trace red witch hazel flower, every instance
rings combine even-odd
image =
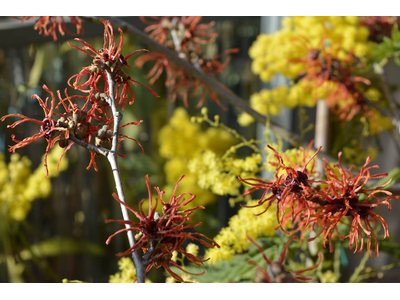
[[[155,21],[151,21],[144,17],[140,17],[142,22],[148,25],[144,31],[148,33],[150,37],[154,39],[161,44],[168,44],[172,42],[170,37],[173,33],[170,31],[174,30],[175,35],[180,40],[181,44],[177,46],[183,51],[190,49],[195,49],[195,52],[200,53],[202,52],[199,44],[205,45],[214,42],[218,35],[217,33],[208,31],[216,24],[213,21],[207,24],[199,24],[202,18],[201,16],[190,16],[184,17],[147,17]]]
[[[116,86],[116,104],[125,107],[127,103],[133,104],[135,97],[132,87],[138,84],[144,87],[152,93],[156,97],[160,97],[157,93],[147,86],[133,79],[123,71],[123,67],[130,67],[127,62],[128,59],[138,52],[149,51],[145,49],[137,50],[125,56],[121,54],[124,39],[122,30],[118,28],[121,37],[118,46],[114,41],[114,35],[111,23],[107,20],[101,20],[105,27],[104,34],[104,42],[103,47],[99,50],[95,49],[84,40],[78,38],[74,39],[85,45],[81,47],[70,44],[70,46],[83,52],[93,57],[93,61],[91,65],[83,68],[80,73],[73,75],[68,81],[70,86],[81,91],[89,94],[88,101],[97,93],[100,93],[99,84],[99,80],[103,78],[104,86],[104,92],[107,96],[109,90],[106,70],[112,73]],[[86,75],[90,76],[84,83],[80,80]],[[70,82],[75,79],[73,83]]]
[[[22,119],[11,124],[6,127],[10,128],[14,128],[20,124],[27,122],[30,122],[40,126],[39,132],[30,137],[24,138],[23,140],[19,140],[15,139],[15,135],[12,135],[12,140],[17,143],[13,146],[9,146],[9,151],[14,153],[17,149],[22,148],[44,137],[47,141],[47,146],[45,152],[44,162],[44,166],[46,171],[46,175],[48,175],[47,160],[47,156],[50,150],[54,147],[56,142],[60,140],[62,135],[63,138],[68,140],[69,136],[69,132],[68,128],[62,127],[54,120],[54,116],[56,115],[54,111],[55,107],[55,98],[54,93],[50,91],[46,85],[43,85],[43,89],[51,95],[50,108],[48,98],[44,101],[36,94],[32,95],[32,99],[35,98],[38,100],[39,104],[43,110],[45,116],[43,120],[36,120],[20,114],[10,114],[3,116],[0,120],[3,121],[10,117],[17,117]],[[54,134],[58,132],[62,134],[54,138]],[[60,94],[58,93],[59,98],[61,98]]]
[[[76,29],[76,33],[69,31],[66,27],[65,21],[63,16],[40,16],[36,22],[34,26],[34,30],[39,30],[39,34],[43,34],[45,36],[52,36],[53,40],[56,41],[58,40],[57,35],[57,30],[63,37],[67,33],[73,36],[79,35],[83,33],[83,28],[81,18],[73,16],[68,17]],[[21,18],[22,22],[28,20],[38,18],[34,16],[27,16]]]
[[[370,179],[377,179],[386,177],[388,173],[371,174],[371,170],[379,167],[377,165],[369,166],[372,158],[368,158],[357,174],[352,172],[353,166],[346,170],[340,162],[341,153],[339,153],[339,163],[333,166],[325,161],[324,165],[326,180],[312,180],[315,175],[314,168],[314,159],[321,147],[309,158],[308,153],[310,147],[303,154],[302,167],[285,165],[281,155],[274,149],[270,147],[274,152],[278,162],[270,164],[276,166],[275,180],[267,181],[255,178],[239,179],[252,187],[246,191],[244,196],[260,190],[264,190],[262,197],[255,206],[241,206],[246,207],[257,207],[267,203],[265,210],[258,215],[263,214],[276,201],[277,205],[277,213],[278,225],[275,229],[279,228],[285,233],[290,235],[300,231],[302,239],[308,229],[318,233],[307,241],[315,240],[318,236],[323,235],[323,245],[329,244],[331,253],[334,247],[332,241],[335,236],[342,240],[349,239],[349,248],[360,254],[364,247],[364,236],[366,236],[367,251],[372,258],[371,248],[372,240],[374,240],[375,256],[378,256],[378,239],[373,224],[380,223],[384,230],[383,240],[389,236],[388,227],[384,218],[375,212],[375,208],[384,205],[391,209],[390,201],[399,197],[384,189],[390,184],[391,180],[381,186],[373,187],[366,186]],[[387,195],[383,199],[379,198],[378,194]],[[289,224],[292,231],[286,230]],[[312,167],[306,167],[313,161]]]
[[[208,31],[214,26],[214,22],[204,24],[200,24],[202,17],[191,16],[189,17],[149,17],[149,19],[141,17],[142,22],[148,25],[145,29],[154,40],[178,53],[181,58],[186,60],[198,69],[208,75],[215,76],[222,73],[225,69],[230,61],[230,54],[237,53],[239,49],[229,49],[218,55],[212,58],[206,57],[200,45],[206,45],[214,42],[218,35],[217,33]],[[150,83],[153,84],[165,71],[166,75],[165,85],[169,91],[168,97],[172,103],[179,97],[183,99],[185,107],[189,106],[189,98],[196,97],[200,98],[196,107],[201,107],[204,103],[207,96],[224,110],[226,109],[219,100],[218,95],[201,82],[181,68],[181,67],[170,62],[163,53],[153,52],[142,55],[135,62],[138,67],[142,68],[145,63],[152,61],[155,63],[146,76],[147,78],[151,78]]]
[[[324,38],[323,37],[317,47],[308,47],[309,41],[306,39],[294,39],[301,43],[308,51],[308,55],[303,58],[292,60],[293,62],[306,64],[306,71],[299,73],[299,79],[310,81],[320,86],[328,82],[333,83],[338,87],[332,90],[328,88],[325,98],[332,111],[341,121],[350,121],[355,115],[360,113],[368,118],[372,118],[373,114],[368,106],[368,102],[365,93],[365,86],[372,84],[369,80],[361,76],[357,76],[356,73],[362,73],[364,67],[351,50],[347,55],[345,59],[339,59],[339,52],[341,48],[326,47]]]
[[[289,221],[295,224],[301,220],[308,223],[311,215],[311,209],[310,205],[307,201],[311,189],[310,184],[317,182],[311,178],[315,176],[314,167],[315,163],[314,159],[321,149],[321,146],[311,157],[309,154],[313,143],[312,141],[307,149],[301,148],[303,154],[297,160],[299,162],[292,162],[291,166],[285,165],[283,158],[275,149],[268,145],[268,148],[273,151],[277,162],[270,162],[270,164],[276,167],[275,179],[269,181],[265,181],[261,179],[253,178],[243,179],[239,177],[239,180],[252,187],[244,192],[243,196],[251,194],[259,190],[265,190],[257,204],[253,206],[241,205],[244,207],[258,207],[267,203],[266,209],[257,215],[257,216],[266,212],[275,201],[277,205],[277,219],[279,224],[277,228],[281,228],[284,232],[288,233],[285,228],[285,224]]]
[[[190,273],[177,264],[172,258],[172,253],[175,251],[182,254],[191,262],[198,266],[209,259],[203,260],[185,251],[183,244],[185,241],[190,240],[197,242],[207,247],[211,248],[220,246],[211,239],[200,233],[185,231],[200,226],[202,222],[195,224],[184,224],[192,219],[190,216],[198,209],[204,209],[204,206],[198,206],[188,209],[183,208],[193,201],[196,196],[190,193],[185,193],[180,195],[176,195],[176,191],[184,176],[179,179],[176,185],[169,202],[163,201],[163,196],[164,192],[157,187],[155,189],[158,195],[154,204],[148,175],[146,175],[146,184],[148,189],[149,199],[149,207],[147,215],[142,208],[144,200],[140,201],[139,212],[134,210],[121,201],[115,193],[112,196],[134,214],[139,220],[139,222],[120,220],[106,220],[106,223],[115,222],[129,225],[132,227],[122,229],[113,234],[107,239],[106,244],[109,244],[112,238],[119,233],[131,230],[138,231],[135,237],[137,242],[133,247],[124,252],[118,253],[117,256],[122,256],[131,254],[142,249],[144,253],[143,258],[143,262],[147,266],[146,271],[147,273],[153,266],[157,268],[163,266],[171,276],[181,282],[185,282],[180,276],[171,270],[170,265],[172,265],[184,272],[191,275],[201,275],[205,273],[196,274]],[[162,207],[162,216],[157,212],[158,200],[160,200]],[[184,196],[189,196],[188,200]]]
[[[314,266],[293,272],[286,269],[284,265],[284,261],[289,245],[293,240],[297,238],[296,236],[292,236],[287,242],[284,246],[279,259],[280,260],[271,262],[266,256],[262,247],[255,242],[252,238],[248,237],[251,243],[255,245],[262,255],[265,261],[268,265],[267,270],[266,270],[253,261],[249,261],[249,264],[256,266],[258,274],[254,282],[261,283],[294,283],[306,281],[312,281],[314,277],[305,276],[301,275],[307,272],[316,269],[320,264],[323,258],[322,253],[318,253],[319,260]]]
[[[386,221],[374,211],[375,208],[384,205],[391,209],[390,200],[396,199],[400,196],[392,196],[392,193],[383,189],[391,182],[391,178],[387,183],[377,187],[369,188],[365,185],[371,179],[385,178],[388,174],[382,173],[372,175],[370,171],[379,167],[376,165],[368,166],[372,158],[369,157],[361,168],[360,172],[354,175],[351,171],[352,167],[346,170],[341,164],[340,160],[341,154],[339,152],[339,163],[332,168],[326,161],[324,165],[327,178],[326,183],[316,194],[315,200],[318,198],[319,205],[311,218],[313,223],[322,228],[319,234],[323,234],[324,247],[327,240],[330,246],[330,251],[333,251],[332,239],[335,232],[341,240],[349,239],[349,249],[355,248],[354,253],[361,253],[364,246],[364,235],[367,235],[367,250],[372,258],[371,248],[372,238],[374,239],[375,251],[375,256],[378,256],[378,241],[372,223],[380,223],[384,230],[384,234],[383,239],[389,236],[388,227]],[[338,227],[341,222],[350,226],[350,230],[348,234],[342,236]],[[376,194],[383,194],[387,196],[381,200]],[[349,218],[350,223],[346,223]]]

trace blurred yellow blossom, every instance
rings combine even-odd
[[[323,273],[319,276],[321,281],[321,283],[337,283],[339,280],[338,276],[335,273],[330,270],[327,271]]]
[[[362,165],[369,156],[373,160],[377,157],[377,150],[369,145],[366,152],[365,152],[362,145],[358,140],[354,139],[352,139],[348,146],[343,147],[343,162],[348,163],[356,165]]]
[[[47,160],[49,171],[49,176],[47,177],[43,165],[44,155],[42,158],[42,162],[32,174],[31,169],[31,162],[26,156],[22,157],[17,153],[12,153],[8,167],[5,161],[4,153],[0,153],[0,205],[4,213],[4,210],[10,219],[20,221],[24,219],[31,208],[31,202],[36,199],[41,198],[47,198],[51,192],[51,183],[50,178],[58,175],[57,165],[60,157],[63,152],[63,148],[55,147],[49,154]],[[68,160],[64,157],[60,164],[59,170],[62,171],[66,169],[68,165]]]
[[[186,248],[186,252],[191,254],[195,256],[198,256],[199,248],[199,246],[195,244],[191,243],[189,243]]]

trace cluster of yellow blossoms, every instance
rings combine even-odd
[[[328,94],[336,89],[336,84],[333,82],[325,82],[321,85],[317,86],[311,81],[300,80],[300,82],[290,87],[284,85],[271,89],[263,89],[258,93],[254,93],[250,98],[250,106],[256,111],[263,115],[279,115],[282,107],[289,108],[293,108],[299,106],[303,106],[312,107],[316,105],[316,99],[323,99]],[[238,121],[241,126],[249,126],[254,120],[248,113],[240,113]]]
[[[213,151],[206,151],[189,162],[189,169],[192,173],[197,174],[199,186],[204,189],[210,189],[214,194],[221,195],[226,195],[239,196],[240,192],[239,189],[241,185],[238,179],[238,175],[244,178],[253,177],[260,170],[259,165],[262,161],[262,157],[259,153],[255,153],[242,159],[229,157],[218,157]]]
[[[308,67],[302,60],[308,57],[310,49],[324,49],[336,54],[340,60],[345,60],[349,52],[353,51],[355,56],[361,61],[365,61],[369,54],[371,42],[368,41],[369,29],[360,24],[359,17],[349,16],[319,17],[306,16],[302,17],[286,17],[282,19],[282,28],[272,34],[261,34],[253,44],[249,51],[249,55],[252,59],[252,71],[260,76],[262,81],[269,82],[275,75],[280,74],[292,81],[307,72]],[[279,114],[282,107],[291,108],[298,106],[314,107],[318,99],[326,99],[327,95],[331,95],[338,90],[337,82],[327,81],[323,83],[307,80],[301,80],[293,82],[288,86],[284,85],[269,90],[264,89],[250,97],[250,106],[259,113],[267,116]],[[393,127],[390,118],[384,117],[376,109],[371,109],[374,117],[369,120],[365,120],[366,129],[364,135],[375,134]],[[250,115],[243,113],[238,118],[239,125],[246,126],[255,121]],[[370,88],[371,92],[367,91],[366,96],[372,101],[382,101],[382,94],[377,98],[369,98],[377,89]],[[334,100],[336,106],[346,105],[347,101]]]
[[[266,82],[270,81],[274,75],[279,73],[290,79],[295,79],[305,68],[305,64],[295,61],[307,56],[310,48],[316,48],[320,49],[324,46],[338,47],[338,55],[339,59],[345,59],[349,50],[354,50],[354,54],[360,58],[365,58],[369,50],[367,39],[369,34],[367,27],[361,25],[358,17],[351,16],[341,17],[330,17],[306,16],[304,17],[286,17],[282,19],[282,29],[271,34],[261,34],[252,46],[249,51],[250,56],[253,60],[252,65],[252,70],[255,74],[259,74],[261,79]]]
[[[9,164],[6,164],[4,154],[0,152],[0,207],[3,214],[12,220],[19,221],[24,220],[31,207],[32,201],[39,198],[45,198],[49,196],[51,192],[51,183],[50,178],[58,176],[59,172],[65,170],[68,165],[67,159],[63,158],[58,171],[57,166],[60,157],[63,151],[62,148],[56,147],[48,156],[47,160],[49,171],[49,175],[47,178],[43,164],[44,156],[42,162],[32,174],[31,168],[31,162],[26,156],[22,157],[16,153],[12,154]]]
[[[262,158],[260,154],[254,154],[243,159],[223,155],[238,141],[228,132],[220,128],[211,127],[206,130],[202,130],[200,124],[191,121],[185,109],[178,107],[175,111],[168,124],[161,129],[159,136],[160,149],[159,150],[161,156],[167,159],[164,168],[167,184],[165,191],[171,193],[178,179],[184,174],[187,175],[178,188],[178,193],[186,192],[190,191],[198,196],[196,197],[202,202],[192,203],[198,205],[203,205],[212,202],[216,199],[215,195],[239,195],[240,183],[236,177],[240,175],[246,177],[253,175],[259,171],[258,165],[262,162]]]
[[[272,236],[276,233],[274,229],[277,225],[276,214],[276,209],[272,207],[260,216],[255,216],[253,215],[261,212],[266,208],[262,207],[257,207],[255,208],[241,208],[236,215],[235,215],[229,220],[228,227],[223,228],[220,232],[214,239],[220,246],[220,248],[215,248],[207,250],[205,257],[210,258],[209,262],[214,264],[220,261],[227,261],[232,259],[236,253],[241,253],[247,250],[251,242],[247,239],[247,235],[254,239],[260,236]],[[247,203],[248,206],[254,205],[258,202],[253,200]]]

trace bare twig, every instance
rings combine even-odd
[[[72,141],[76,144],[80,145],[80,146],[85,148],[98,154],[108,157],[110,150],[102,147],[98,147],[92,144],[89,144],[82,140],[76,137],[72,134],[70,134],[69,139]]]
[[[122,118],[122,114],[117,110],[115,100],[115,83],[113,74],[110,70],[106,70],[109,89],[109,99],[108,99],[112,112],[114,119],[114,124],[112,144],[111,151],[108,153],[107,158],[110,164],[113,174],[117,192],[119,198],[122,202],[126,203],[124,190],[122,185],[122,181],[120,175],[117,160],[119,129],[120,122]],[[132,255],[136,271],[137,280],[140,284],[145,282],[145,269],[142,261],[138,251],[134,251]],[[127,233],[130,246],[132,248],[136,242],[132,230],[128,230]],[[126,207],[121,204],[121,209],[124,221],[128,221],[130,220],[128,211]],[[131,228],[130,224],[125,224],[126,228]]]
[[[110,92],[109,98],[107,100],[111,108],[114,119],[114,124],[112,145],[111,150],[102,147],[98,147],[92,144],[87,143],[71,134],[70,133],[69,139],[80,146],[101,155],[105,156],[109,161],[113,174],[117,192],[119,199],[125,203],[125,196],[117,162],[118,141],[119,131],[119,127],[122,115],[116,108],[114,90],[115,84],[111,70],[106,70],[108,83]],[[145,282],[145,268],[138,252],[136,250],[132,255],[137,275],[137,281],[141,283]],[[130,246],[132,249],[136,242],[132,231],[130,229],[127,233]],[[128,210],[125,206],[121,204],[121,209],[124,221],[130,221]],[[126,228],[131,228],[130,224],[125,224]]]

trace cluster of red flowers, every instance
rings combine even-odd
[[[81,91],[89,94],[87,101],[84,106],[87,106],[88,101],[92,102],[94,107],[98,107],[99,99],[96,99],[95,95],[100,95],[98,97],[102,98],[100,92],[99,85],[104,86],[103,93],[109,95],[109,87],[108,83],[107,72],[111,72],[116,85],[116,100],[117,106],[122,105],[123,109],[128,102],[133,105],[135,97],[132,87],[138,84],[143,86],[151,92],[155,97],[159,97],[157,93],[145,85],[133,79],[124,72],[123,68],[131,68],[126,61],[138,52],[149,51],[145,49],[137,50],[125,56],[122,55],[121,52],[124,40],[122,30],[118,27],[121,37],[118,47],[114,40],[113,28],[109,21],[102,21],[105,27],[104,34],[104,42],[103,47],[99,50],[95,50],[90,44],[76,37],[75,40],[83,44],[81,48],[71,44],[70,46],[83,52],[94,58],[91,65],[83,68],[80,73],[73,75],[68,81],[70,86]],[[89,75],[88,79],[82,83],[81,80],[85,75]],[[73,83],[70,82],[75,79]],[[102,79],[101,83],[98,82]]]
[[[323,258],[322,253],[318,254],[319,259],[317,263],[313,266],[300,270],[292,272],[286,269],[284,265],[284,260],[290,243],[298,237],[292,236],[285,244],[281,253],[278,261],[271,262],[265,255],[262,247],[255,242],[252,238],[248,237],[251,243],[255,245],[262,255],[264,259],[268,266],[266,270],[253,261],[249,261],[249,264],[253,265],[257,267],[257,276],[255,280],[256,283],[294,283],[306,281],[311,281],[314,279],[311,277],[301,275],[304,273],[316,269],[320,264]]]
[[[122,32],[119,28],[121,36],[118,46],[114,41],[113,29],[109,21],[102,21],[105,27],[103,48],[97,51],[93,47],[83,40],[75,38],[84,45],[83,47],[71,46],[93,57],[92,65],[83,68],[81,72],[71,77],[69,83],[75,77],[75,82],[70,86],[88,95],[86,96],[79,95],[69,96],[65,90],[66,98],[62,97],[58,90],[57,93],[59,101],[57,105],[54,93],[49,90],[47,86],[43,85],[44,90],[51,95],[50,105],[47,97],[44,102],[37,94],[31,97],[36,98],[43,110],[45,115],[43,120],[36,120],[20,114],[10,114],[2,117],[1,122],[10,117],[17,117],[23,119],[7,126],[13,128],[24,122],[31,122],[40,126],[39,133],[21,140],[12,139],[17,143],[13,146],[8,150],[14,153],[16,149],[24,147],[35,141],[44,137],[47,141],[48,145],[45,152],[45,163],[46,172],[48,174],[46,156],[58,140],[60,147],[65,148],[64,155],[70,149],[74,142],[70,140],[70,135],[89,144],[94,140],[95,146],[99,147],[105,142],[112,143],[114,117],[109,113],[110,81],[115,82],[116,88],[115,100],[117,106],[125,107],[127,103],[133,103],[134,97],[131,85],[139,84],[146,87],[154,96],[158,96],[154,91],[129,76],[123,71],[123,67],[128,67],[127,60],[137,52],[147,50],[139,50],[125,56],[120,53],[124,41]],[[95,152],[90,150],[91,158],[88,168],[92,166],[97,170],[95,159]],[[126,139],[133,139],[143,149],[137,140],[119,133],[118,140],[118,148],[120,142]],[[135,122],[130,122],[119,127],[123,128],[127,126],[140,124],[142,120]],[[83,100],[84,104],[80,106],[72,100]],[[86,75],[90,76],[83,84],[79,82]],[[64,108],[63,112],[55,113],[59,107]]]
[[[313,82],[320,86],[327,82],[334,82],[338,87],[331,91],[328,87],[325,99],[332,112],[341,120],[345,122],[349,121],[356,115],[360,113],[368,118],[372,118],[373,114],[368,105],[367,99],[365,95],[365,85],[370,85],[370,81],[364,77],[355,75],[362,72],[363,65],[359,61],[357,57],[350,51],[344,60],[338,59],[338,51],[341,49],[334,50],[330,47],[323,47],[324,40],[322,39],[320,45],[316,48],[309,48],[305,42],[309,54],[304,58],[295,60],[295,62],[300,62],[306,64],[306,71],[299,74],[299,78]]]
[[[204,209],[204,206],[198,206],[188,209],[183,209],[197,197],[191,193],[185,193],[180,195],[176,195],[177,189],[184,176],[179,179],[176,185],[169,202],[164,201],[163,196],[164,192],[157,187],[155,189],[158,195],[154,204],[148,175],[146,175],[146,184],[148,189],[149,201],[149,208],[147,214],[142,209],[144,200],[140,201],[139,212],[135,211],[119,199],[114,192],[113,197],[133,213],[138,218],[138,222],[119,220],[106,220],[107,223],[113,222],[117,222],[121,224],[129,224],[131,228],[123,228],[112,235],[107,239],[106,244],[108,244],[114,236],[122,232],[133,230],[138,232],[135,237],[137,241],[135,245],[124,252],[118,253],[117,256],[121,256],[128,255],[141,249],[145,253],[143,256],[143,262],[147,266],[146,273],[153,267],[164,267],[171,276],[180,282],[184,282],[183,278],[171,270],[170,265],[174,266],[182,271],[191,275],[201,275],[205,272],[198,274],[194,274],[187,271],[180,267],[172,258],[173,252],[175,251],[182,254],[191,262],[198,266],[206,261],[186,252],[182,244],[188,240],[196,241],[207,247],[212,248],[219,245],[201,233],[184,231],[186,230],[200,226],[202,222],[195,224],[184,224],[191,219],[191,215],[198,209]],[[162,216],[157,212],[158,200],[160,200],[162,207]],[[188,199],[184,198],[189,195]]]
[[[309,155],[312,143],[308,148],[303,150],[302,157],[297,158],[297,162],[293,162],[291,166],[286,166],[280,154],[275,149],[268,145],[273,152],[277,162],[269,162],[276,168],[275,179],[269,182],[260,179],[254,178],[243,179],[239,177],[242,182],[252,187],[243,194],[248,195],[260,190],[264,191],[262,197],[255,206],[243,206],[246,207],[255,207],[262,206],[267,203],[266,207],[259,215],[265,213],[275,201],[277,205],[277,215],[278,225],[276,229],[280,228],[286,233],[287,222],[297,223],[303,220],[309,220],[311,216],[311,208],[306,200],[309,193],[310,185],[318,181],[312,179],[315,174],[315,163],[314,159],[320,150],[320,147],[310,158]],[[293,233],[300,229],[296,229]]]
[[[214,25],[214,21],[207,24],[200,24],[202,17],[193,16],[191,17],[149,17],[149,20],[141,16],[141,20],[149,26],[144,29],[155,40],[178,53],[181,58],[185,59],[204,72],[214,76],[223,72],[230,60],[229,54],[237,53],[239,49],[228,49],[221,54],[211,58],[206,58],[204,53],[200,45],[206,45],[214,42],[217,36],[217,33],[208,32]],[[151,79],[150,83],[154,83],[165,71],[166,75],[165,85],[169,90],[169,99],[174,102],[178,96],[182,98],[185,106],[189,106],[189,96],[193,97],[199,94],[201,95],[197,107],[201,107],[208,96],[221,107],[225,109],[216,94],[200,81],[192,76],[176,65],[170,62],[163,53],[153,52],[141,56],[140,58],[136,60],[136,65],[140,67],[152,60],[155,63],[146,76]],[[223,63],[221,60],[224,56],[228,56]]]
[[[347,169],[340,162],[341,153],[339,153],[339,164],[332,165],[325,161],[324,165],[326,180],[315,180],[318,174],[314,170],[315,155],[321,150],[319,148],[308,160],[310,147],[303,150],[302,166],[295,164],[285,165],[282,157],[277,151],[270,147],[275,153],[278,163],[272,163],[277,167],[274,180],[268,181],[254,178],[240,179],[252,187],[243,194],[247,195],[259,190],[265,191],[256,206],[261,206],[268,203],[263,213],[276,201],[277,211],[278,228],[289,235],[301,231],[302,239],[308,229],[317,233],[315,237],[309,238],[309,242],[322,234],[324,248],[329,243],[331,253],[333,249],[332,241],[336,236],[342,240],[349,239],[349,248],[359,253],[364,249],[364,236],[366,236],[368,253],[372,256],[371,249],[372,238],[374,240],[375,256],[378,256],[378,240],[372,223],[380,223],[384,230],[383,240],[389,236],[388,227],[384,219],[375,212],[375,208],[384,205],[391,209],[389,201],[400,198],[383,189],[391,182],[391,178],[385,185],[368,188],[367,184],[370,179],[385,178],[388,173],[371,174],[371,170],[379,167],[377,165],[369,166],[371,160],[369,157],[356,175],[352,173],[353,166]],[[385,198],[381,199],[376,194],[384,194]],[[287,230],[290,225],[291,231]]]
[[[39,34],[43,34],[45,36],[52,36],[53,40],[56,41],[58,40],[57,35],[57,30],[63,37],[67,33],[73,36],[79,35],[83,33],[83,28],[81,19],[79,17],[71,16],[69,18],[71,22],[76,28],[76,33],[69,31],[66,27],[65,21],[63,16],[42,16],[38,17],[32,16],[26,16],[21,18],[22,22],[33,19],[38,18],[34,26],[34,30],[39,30]]]

